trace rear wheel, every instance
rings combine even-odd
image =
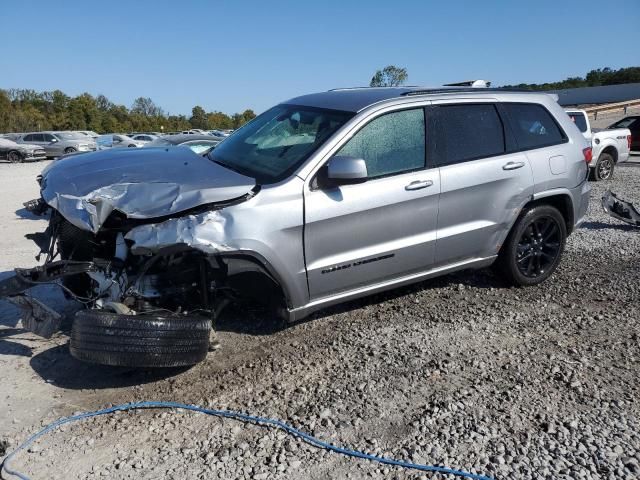
[[[10,153],[9,151],[7,158],[10,163],[20,163],[24,160],[22,156],[19,152],[15,151],[11,151]]]
[[[82,361],[106,365],[133,367],[172,367],[193,365],[205,359],[209,346],[209,336],[211,328],[211,320],[205,317],[199,316],[124,315],[101,310],[85,310],[77,313],[73,322],[70,343],[70,352],[73,357]]]
[[[598,159],[594,171],[594,178],[596,181],[607,180],[611,179],[613,176],[615,163],[614,159],[610,154],[606,153],[602,153]]]
[[[520,216],[512,229],[500,254],[497,265],[504,277],[511,283],[518,286],[536,285],[549,278],[558,266],[564,247],[567,235],[566,223],[560,212],[554,207],[547,205],[540,205],[525,210]]]

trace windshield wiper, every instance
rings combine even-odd
[[[208,158],[213,162],[236,173],[246,176],[247,176],[246,173],[245,173],[234,167],[229,165],[228,164],[218,160],[213,159],[210,155],[211,154],[207,154]]]

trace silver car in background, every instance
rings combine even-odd
[[[34,132],[26,133],[18,138],[17,143],[22,144],[28,144],[40,146],[44,148],[48,158],[53,158],[75,153],[94,151],[97,149],[95,141],[87,136],[77,132],[61,131],[47,131],[43,132]]]
[[[37,145],[19,144],[7,138],[0,138],[0,160],[6,160],[12,163],[20,163],[26,161],[36,161],[46,159],[46,153],[43,147]]]
[[[107,149],[112,148],[139,148],[145,145],[145,142],[139,141],[132,138],[126,135],[122,134],[107,134],[103,135],[99,135],[96,141],[99,150]]]

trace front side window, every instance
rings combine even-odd
[[[422,108],[389,113],[376,118],[367,124],[352,137],[335,155],[348,156],[365,159],[367,167],[368,177],[373,178],[425,168],[425,123],[424,112]]]
[[[29,135],[25,135],[22,140],[23,141],[25,142],[34,141],[33,137],[35,136],[31,134],[27,134]]]
[[[503,125],[494,105],[490,104],[460,104],[458,105],[444,105],[439,107],[437,116],[439,135],[438,142],[438,149],[440,153],[440,165],[446,165],[504,154],[506,152]]]
[[[287,177],[297,168],[331,136],[352,117],[353,113],[311,107],[281,104],[263,113],[236,131],[209,154],[211,160],[239,173],[255,178],[258,183],[274,183]]]
[[[44,141],[51,142],[55,139],[53,135],[49,134],[43,134]]]
[[[503,107],[509,116],[511,125],[519,148],[523,150],[550,146],[566,142],[566,137],[549,112],[542,105],[534,104],[502,103]]]
[[[45,141],[44,136],[43,134],[33,134],[33,141],[41,142]]]

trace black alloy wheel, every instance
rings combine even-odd
[[[561,236],[560,227],[556,219],[552,217],[541,217],[531,222],[523,232],[520,237],[517,247],[517,256],[516,260],[519,270],[525,277],[534,278],[544,275],[556,262],[561,252]]]

